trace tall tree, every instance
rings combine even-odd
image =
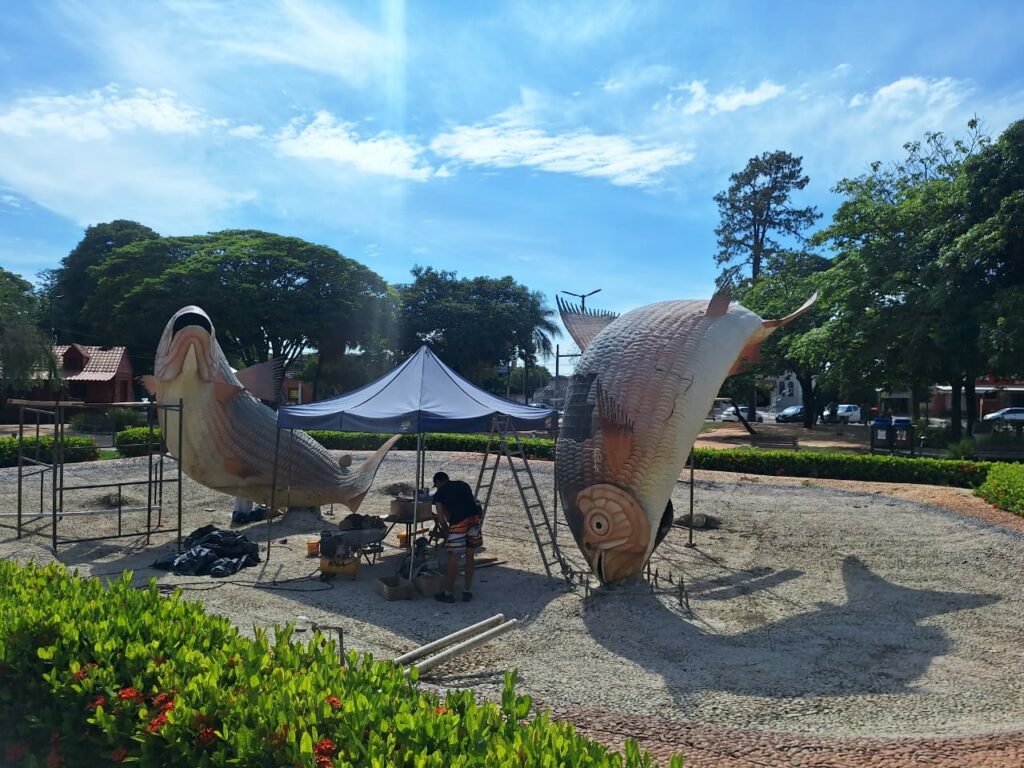
[[[406,355],[422,344],[427,344],[458,372],[476,382],[483,381],[495,365],[511,365],[513,358],[535,367],[538,356],[551,348],[551,337],[559,332],[553,320],[554,312],[544,304],[544,295],[515,282],[512,277],[492,278],[486,277],[458,278],[456,273],[417,266],[412,271],[414,282],[398,287],[401,298],[401,348]]]
[[[11,394],[31,387],[34,373],[52,359],[52,352],[48,336],[38,329],[38,301],[31,284],[19,276],[0,268],[0,407]]]
[[[244,229],[191,237],[150,239],[118,248],[89,272],[96,279],[96,288],[83,311],[110,338],[126,342],[136,356],[149,357],[169,316],[183,305],[198,304],[212,316],[220,342],[233,365],[246,366],[278,356],[290,363],[306,350],[323,345],[339,355],[346,349],[374,343],[389,324],[388,291],[385,282],[369,269],[332,249],[294,238]],[[138,368],[148,369],[144,359]]]
[[[814,207],[796,208],[790,202],[794,191],[801,190],[809,183],[809,177],[803,174],[802,158],[777,149],[751,158],[743,170],[731,175],[729,188],[713,197],[719,208],[720,223],[715,231],[719,248],[715,256],[716,266],[734,265],[724,269],[720,283],[739,283],[743,266],[750,265],[750,281],[756,281],[760,275],[766,260],[783,249],[777,236],[787,236],[797,243],[803,242],[803,232],[821,216]]]
[[[137,222],[125,220],[116,220],[111,222],[90,226],[77,246],[63,259],[59,268],[44,274],[44,296],[52,313],[52,318],[58,339],[64,342],[97,343],[102,340],[97,338],[97,329],[82,311],[96,288],[96,280],[90,272],[91,268],[101,263],[118,248],[139,241],[159,237],[155,231]]]

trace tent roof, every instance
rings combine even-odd
[[[330,399],[307,404],[281,407],[278,412],[278,428],[401,433],[421,433],[484,432],[489,431],[494,415],[508,415],[515,429],[541,429],[554,411],[526,405],[498,397],[475,386],[455,373],[425,345],[394,370],[359,389]]]

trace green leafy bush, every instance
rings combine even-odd
[[[241,636],[226,618],[206,615],[200,603],[160,595],[154,581],[144,590],[133,589],[129,573],[106,588],[96,579],[82,579],[57,564],[23,567],[6,560],[0,563],[0,742],[5,766],[31,768],[45,764],[74,768],[124,762],[146,767],[241,766],[267,767],[390,766],[650,766],[652,761],[630,740],[622,756],[578,735],[572,725],[552,722],[544,713],[532,718],[530,697],[515,695],[515,673],[507,673],[501,704],[478,704],[470,691],[451,691],[442,697],[417,687],[415,673],[407,677],[395,665],[350,652],[341,666],[334,642],[317,633],[306,643],[293,643],[293,626],[257,631],[252,639]]]
[[[144,425],[146,421],[145,411],[126,408],[114,408],[107,411],[92,409],[86,409],[75,414],[71,419],[70,424],[72,429],[82,432],[93,432],[108,433],[120,431],[131,427]]]
[[[100,454],[99,447],[93,439],[85,437],[64,437],[64,460],[68,463],[91,461],[97,460]],[[53,437],[28,437],[23,440],[23,454],[27,457],[47,463],[52,463],[53,455]],[[18,439],[14,437],[0,438],[0,467],[10,467],[17,466],[18,460]]]
[[[132,427],[119,432],[115,435],[114,443],[119,455],[126,457],[143,456],[149,454],[151,449],[156,452],[160,450],[161,444],[161,433],[159,427],[153,427],[151,431],[150,427]]]
[[[759,474],[869,481],[943,485],[972,488],[982,484],[990,467],[990,463],[922,458],[907,458],[883,455],[863,455],[815,452],[811,451],[776,451],[753,449],[720,450],[710,449],[694,449],[695,466],[700,469]]]
[[[975,493],[990,503],[1000,508],[1017,514],[1024,515],[1024,464],[1014,463],[998,463],[992,465],[984,483],[977,489]]]

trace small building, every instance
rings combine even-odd
[[[133,369],[125,346],[106,347],[71,344],[67,345],[54,345],[53,350],[54,358],[59,368],[58,372],[62,381],[61,398],[91,403],[127,402],[134,399]],[[29,394],[29,399],[44,400],[54,400],[55,394],[46,384],[40,384]],[[34,375],[35,380],[46,381],[51,377],[49,371],[41,370]]]
[[[1007,407],[1024,407],[1024,380],[1019,379],[984,376],[975,380],[975,395],[977,402],[979,418],[985,415]],[[948,416],[952,411],[952,388],[948,385],[936,385],[933,389],[933,395],[930,406],[933,415]],[[966,413],[966,394],[961,392],[961,408]]]

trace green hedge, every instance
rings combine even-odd
[[[334,642],[317,633],[306,643],[293,643],[293,626],[257,631],[253,639],[242,637],[226,618],[206,614],[200,603],[161,596],[154,581],[142,591],[132,587],[130,573],[106,588],[96,579],[81,579],[58,564],[24,567],[7,560],[0,563],[0,748],[5,766],[27,768],[45,765],[72,768],[119,763],[165,768],[215,766],[277,767],[382,766],[650,766],[650,758],[629,741],[622,756],[579,736],[570,724],[551,722],[547,715],[531,716],[531,698],[514,694],[515,675],[508,672],[501,704],[477,704],[470,691],[450,691],[442,698],[417,686],[415,673],[408,679],[395,665],[351,652],[341,666]]]
[[[983,483],[992,463],[975,461],[831,453],[811,451],[774,451],[744,448],[720,449],[694,449],[695,466],[700,469],[758,474],[903,483],[929,484],[973,488]],[[382,434],[312,431],[307,433],[327,448],[337,450],[375,450],[384,441]],[[484,452],[489,436],[474,434],[427,434],[426,447],[430,451]],[[521,438],[524,449],[529,459],[554,460],[554,441],[549,438]],[[397,450],[413,450],[416,444],[416,435],[405,435],[397,443]],[[121,436],[135,430],[127,430],[116,437],[120,451]],[[134,442],[142,441],[145,435],[136,435]]]
[[[990,468],[985,482],[976,490],[976,494],[988,502],[1000,508],[1017,514],[1024,515],[1024,464],[1015,463],[997,463]]]
[[[64,437],[64,460],[69,463],[92,461],[98,460],[100,454],[99,447],[93,439],[84,437]],[[27,457],[48,463],[52,463],[53,453],[53,437],[28,437],[23,440],[23,454]],[[0,438],[0,467],[10,467],[17,466],[18,460],[18,439],[14,437]],[[36,454],[38,442],[38,458]]]
[[[159,427],[154,427],[151,432],[150,427],[133,427],[122,430],[115,435],[114,444],[120,456],[129,457],[148,455],[151,447],[154,452],[159,452],[161,445],[161,433]]]
[[[824,453],[809,451],[777,451],[754,449],[717,450],[713,449],[694,449],[695,466],[700,469],[759,474],[866,481],[942,485],[972,488],[983,483],[991,465],[987,462],[922,458],[905,458],[885,455]]]

